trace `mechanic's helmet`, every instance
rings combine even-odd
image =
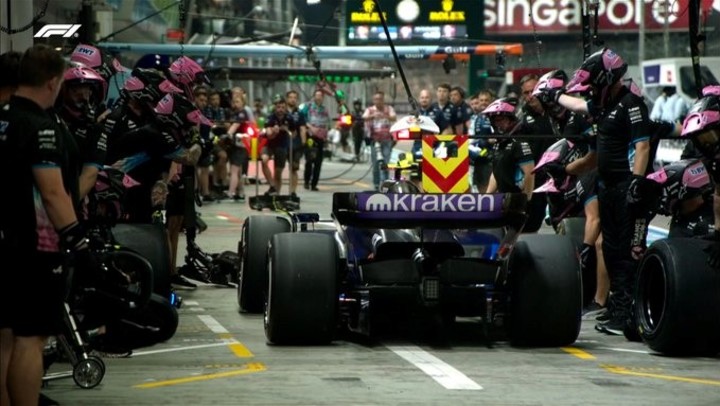
[[[654,181],[662,189],[658,195],[659,201],[658,210],[659,214],[670,216],[675,214],[680,208],[678,205],[679,202],[700,196],[710,191],[712,187],[708,171],[700,160],[694,159],[687,159],[670,163],[661,168],[657,171],[647,175],[647,178]]]
[[[697,149],[701,151],[703,155],[711,159],[716,159],[720,152],[720,97],[712,94],[701,98],[692,106],[684,121],[681,136],[691,138]]]
[[[62,89],[63,98],[58,98],[57,102],[62,105],[63,109],[75,118],[91,118],[96,108],[106,98],[108,85],[106,81],[99,73],[92,69],[87,67],[71,67],[65,71]]]
[[[70,57],[71,64],[83,66],[94,69],[97,72],[107,81],[114,75],[119,72],[124,72],[128,70],[115,58],[109,54],[104,54],[96,47],[85,44],[78,44],[73,51]]]
[[[335,91],[335,98],[338,100],[345,100],[345,98],[346,96],[344,91],[339,89]]]
[[[186,98],[187,96],[192,101],[193,97],[192,87],[197,84],[206,84],[212,87],[212,83],[201,66],[197,62],[186,56],[182,56],[176,60],[169,66],[168,70],[171,80],[176,84],[183,88]]]
[[[514,127],[518,120],[516,113],[518,102],[518,98],[501,98],[492,102],[482,113],[488,117],[495,133],[500,134],[504,134],[510,131]],[[510,118],[509,122],[499,120],[505,117]]]
[[[543,154],[533,170],[533,173],[540,172],[544,172],[543,168],[549,163],[558,163],[566,165],[582,157],[583,153],[579,145],[567,139],[560,139],[550,146]],[[541,186],[538,192],[550,192],[567,191],[570,186],[574,187],[574,183],[570,183],[570,176],[566,175],[560,178],[553,178],[552,174],[548,173],[549,178],[545,185]]]
[[[602,107],[608,98],[610,87],[622,79],[626,72],[628,67],[622,58],[612,50],[607,47],[589,56],[583,63],[566,86],[567,93],[579,93],[585,95],[590,94],[593,100],[598,107]]]
[[[362,100],[359,98],[354,98],[353,101],[353,105],[356,106],[362,106]]]
[[[543,75],[538,81],[532,93],[533,96],[536,96],[545,90],[554,89],[560,89],[564,88],[568,80],[567,74],[562,70],[553,70]],[[560,114],[565,109],[556,103],[549,103],[546,106],[543,102],[543,107],[554,115]]]
[[[202,124],[212,127],[213,123],[204,116],[201,111],[197,109],[191,101],[179,93],[168,93],[160,100],[154,110],[156,119],[162,124],[169,125],[176,129],[187,129]]]
[[[712,95],[716,96],[720,96],[720,85],[707,85],[709,86],[705,86],[702,90],[702,96],[712,96]]]
[[[132,75],[125,83],[123,89],[123,95],[129,98],[137,101],[152,108],[165,94],[172,93],[182,93],[182,90],[175,86],[158,71],[153,69],[135,68],[132,73]]]

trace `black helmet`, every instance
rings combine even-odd
[[[620,56],[612,50],[607,47],[589,56],[575,73],[566,88],[568,93],[578,93],[585,94],[592,92],[594,101],[598,102],[600,108],[607,98],[608,89],[613,85],[622,79],[627,71],[628,66]]]

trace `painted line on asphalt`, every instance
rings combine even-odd
[[[484,388],[453,367],[436,357],[416,346],[389,346],[388,349],[415,366],[431,377],[440,384],[447,389],[456,390],[481,390]]]
[[[220,334],[226,334],[230,332],[222,326],[216,319],[209,315],[199,315],[197,316],[213,333]]]
[[[665,380],[699,384],[715,386],[720,386],[720,380],[697,378],[684,377],[680,376],[650,373],[646,372],[634,371],[625,367],[609,365],[600,365],[603,369],[611,373],[623,375],[635,376],[642,377]]]
[[[260,372],[266,370],[266,367],[261,363],[248,363],[244,368],[236,370],[217,373],[208,374],[186,377],[165,380],[145,383],[133,386],[136,388],[148,389],[197,382],[229,377]]]
[[[199,302],[197,301],[188,300],[184,300],[183,303],[184,305],[189,306],[199,306]]]
[[[228,330],[219,323],[216,319],[209,315],[198,315],[198,318],[214,333],[219,334],[220,339],[229,340],[233,340],[227,344],[233,354],[240,358],[249,358],[254,356],[243,344],[236,340],[234,338]]]
[[[651,351],[643,350],[626,349],[622,348],[602,347],[597,348],[599,349],[612,351],[621,352],[633,353],[644,354],[651,354]]]
[[[596,357],[588,352],[585,351],[575,347],[561,347],[561,350],[569,354],[581,359],[586,360],[592,360],[596,359]]]
[[[153,350],[133,352],[131,358],[139,356],[149,355],[172,352],[199,349],[213,347],[224,346],[235,343],[233,342],[224,341],[217,343],[188,346],[187,346]]]

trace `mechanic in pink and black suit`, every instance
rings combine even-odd
[[[720,86],[708,86],[703,89],[702,96],[692,107],[683,123],[682,136],[690,138],[696,148],[706,159],[707,168],[712,179],[715,183],[713,199],[714,225],[714,232],[705,237],[715,242],[707,249],[708,255],[708,263],[712,268],[720,269],[720,185],[720,148]]]
[[[529,201],[532,197],[534,186],[534,176],[533,171],[535,164],[532,150],[527,142],[515,140],[509,136],[515,135],[522,124],[516,114],[518,100],[513,98],[502,98],[491,103],[482,113],[490,119],[494,134],[504,136],[494,144],[494,150],[493,167],[486,193],[525,193]]]

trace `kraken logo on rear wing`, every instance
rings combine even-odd
[[[524,194],[476,194],[470,193],[436,194],[364,193],[335,193],[333,197],[333,214],[340,223],[364,227],[402,228],[424,226],[436,228],[481,228],[495,226],[499,223],[512,222],[519,216],[524,216],[527,199]]]

